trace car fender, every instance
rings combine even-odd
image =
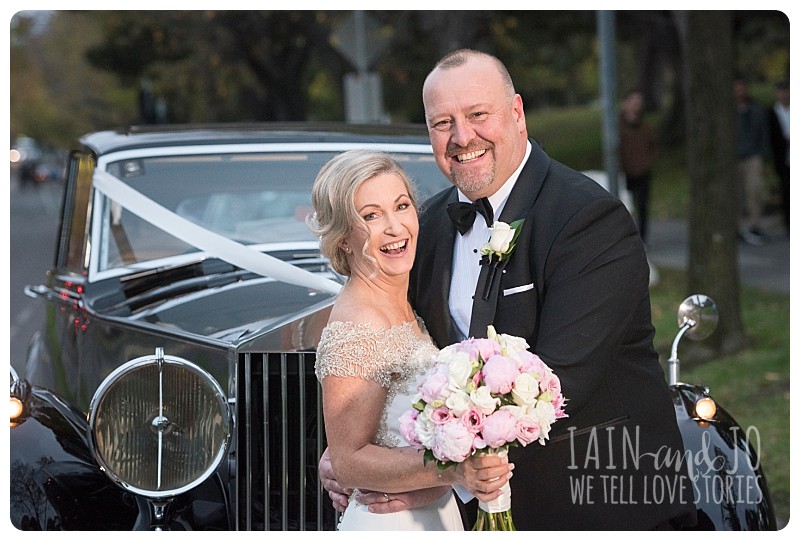
[[[135,523],[138,512],[134,498],[111,482],[99,468],[92,457],[86,434],[86,421],[82,414],[53,393],[40,388],[31,388],[24,379],[12,384],[12,395],[24,398],[23,416],[10,427],[10,514],[12,525],[21,530],[130,530]]]
[[[712,420],[702,420],[695,415],[694,406],[700,398],[708,397],[708,389],[693,385],[680,384],[670,386],[678,424],[684,443],[686,461],[693,488],[698,520],[695,529],[703,530],[776,530],[776,521],[765,477],[759,460],[760,443],[757,428],[742,428],[722,406],[716,404],[716,413]]]

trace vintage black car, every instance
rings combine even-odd
[[[12,421],[11,468],[11,520],[19,529],[332,529],[335,519],[330,503],[318,488],[316,465],[325,444],[313,352],[333,298],[342,282],[323,259],[304,219],[311,211],[309,190],[320,167],[337,153],[360,146],[389,151],[407,168],[423,199],[449,184],[435,165],[424,126],[249,126],[109,130],[87,135],[70,155],[55,264],[44,285],[27,288],[28,295],[49,300],[44,324],[31,343],[23,374],[12,374],[12,401],[18,401],[22,413]]]
[[[320,167],[337,153],[360,146],[392,152],[415,180],[421,201],[450,184],[436,167],[423,126],[306,125],[155,127],[93,133],[82,138],[68,161],[55,261],[44,285],[28,286],[27,295],[48,300],[45,320],[30,344],[23,371],[11,370],[10,517],[15,528],[29,530],[333,530],[337,517],[317,479],[317,465],[325,444],[319,387],[314,374],[315,348],[342,280],[329,266],[304,222],[310,211],[310,188]],[[769,494],[752,442],[722,407],[715,408],[706,388],[677,381],[677,342],[682,335],[693,336],[711,304],[703,300],[682,309],[668,375],[676,413],[689,456],[714,456],[709,468],[702,460],[693,467],[701,529],[776,529]]]

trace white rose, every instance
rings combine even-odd
[[[462,354],[454,347],[448,346],[440,351],[437,355],[436,360],[438,365],[449,365]]]
[[[489,228],[490,233],[490,237],[487,243],[489,249],[494,252],[502,254],[506,253],[509,249],[511,240],[513,239],[514,231],[508,224],[499,221],[494,223],[493,227]]]
[[[530,373],[521,373],[515,380],[512,390],[512,396],[516,404],[521,406],[524,405],[526,406],[534,404],[539,393],[538,383]]]
[[[518,406],[507,405],[502,407],[499,409],[507,411],[513,415],[515,419],[519,419],[527,415],[525,408]]]
[[[472,406],[472,402],[468,394],[462,390],[456,390],[446,399],[445,404],[450,411],[452,411],[455,416],[460,416]]]
[[[451,354],[456,352],[459,348],[460,344],[456,343],[447,346],[441,349],[436,356],[438,362],[446,362],[446,360]]]
[[[520,359],[514,354],[518,352],[527,350],[529,346],[525,339],[523,338],[506,334],[498,334],[496,341],[501,345],[501,354],[508,356],[513,356],[518,360]]]
[[[470,377],[472,370],[472,366],[469,355],[465,352],[453,353],[449,360],[448,369],[448,382],[452,390],[465,390],[470,381]]]
[[[426,406],[418,416],[416,421],[415,428],[416,433],[422,445],[427,448],[430,448],[434,433],[435,426],[430,417],[432,409],[430,406]]]
[[[475,405],[484,415],[488,415],[494,412],[500,401],[499,399],[491,396],[491,392],[489,388],[485,386],[483,386],[473,390],[470,394],[470,398]]]
[[[549,428],[549,426],[556,421],[555,409],[550,401],[538,400],[530,412],[532,416],[536,419],[544,431],[545,426]]]

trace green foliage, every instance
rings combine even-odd
[[[789,296],[742,287],[742,309],[744,321],[751,343],[749,348],[734,355],[720,356],[711,360],[696,360],[684,354],[690,349],[691,343],[681,344],[681,381],[709,387],[712,397],[737,420],[744,429],[755,426],[760,442],[760,459],[779,521],[784,523],[789,519],[790,455],[789,441],[790,389],[790,335],[789,331],[790,311]],[[677,330],[677,307],[686,296],[686,272],[669,269],[659,269],[660,281],[651,291],[653,321],[656,328],[655,346],[666,370],[666,360],[670,355],[671,344]]]
[[[568,108],[527,111],[529,134],[541,144],[551,157],[573,168],[580,170],[594,170],[603,169],[602,111],[594,105]],[[668,146],[662,145],[653,173],[650,213],[653,218],[686,218],[688,209],[689,188],[685,162],[685,148],[681,145]],[[655,126],[660,120],[655,117],[651,121]]]
[[[602,123],[601,110],[593,105],[560,109],[526,110],[529,135],[539,142],[551,157],[577,170],[603,169]]]

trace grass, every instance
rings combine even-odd
[[[779,525],[785,525],[789,520],[790,502],[789,395],[790,369],[789,326],[790,308],[789,295],[766,292],[743,286],[741,292],[741,309],[744,328],[751,341],[747,350],[694,364],[688,356],[682,359],[681,381],[709,386],[712,395],[744,428],[755,427],[760,437],[762,470],[767,480]],[[530,135],[540,142],[552,157],[578,170],[602,169],[601,111],[595,107],[528,112]],[[681,218],[687,215],[689,192],[683,148],[662,148],[653,176],[651,214],[653,218]],[[660,281],[651,291],[654,324],[656,328],[655,344],[665,367],[672,341],[677,330],[677,307],[687,295],[686,271],[659,268]],[[776,183],[770,170],[767,179],[768,188]]]
[[[770,293],[743,286],[741,299],[743,322],[751,343],[747,349],[736,354],[720,356],[712,360],[694,363],[682,358],[680,381],[708,386],[712,397],[734,417],[742,428],[755,427],[760,441],[760,455],[763,472],[766,478],[779,524],[784,524],[789,520],[790,452],[789,446],[790,370],[789,339],[789,295]],[[664,366],[670,354],[671,344],[677,330],[677,306],[685,297],[686,276],[684,270],[660,269],[660,281],[651,291],[653,322],[656,328],[655,344]]]

